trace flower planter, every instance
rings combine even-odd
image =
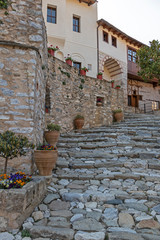
[[[54,56],[55,51],[53,49],[49,49],[48,52],[50,55]]]
[[[71,66],[72,66],[72,60],[68,59],[67,58],[66,63]]]
[[[97,76],[97,80],[98,79],[102,80],[102,75],[98,74]]]
[[[84,125],[84,119],[75,119],[74,122],[75,128],[78,129],[82,129],[82,128]]]
[[[118,112],[120,113],[114,113],[114,117],[116,122],[121,122],[123,119],[123,112]]]
[[[81,71],[80,69],[80,75],[86,76],[86,71],[82,69]]]
[[[102,102],[97,102],[96,106],[97,105],[98,106],[102,106]]]
[[[120,89],[120,87],[115,87],[115,89]]]
[[[0,189],[1,208],[0,213],[1,220],[0,229],[0,233],[5,231],[9,231],[12,229],[20,229],[20,228],[23,223],[30,215],[34,210],[41,202],[46,194],[47,191],[46,180],[44,177],[32,177],[33,179],[32,181],[23,186],[23,188],[19,189]],[[2,239],[4,239],[3,236]]]
[[[56,150],[35,150],[34,153],[34,159],[37,167],[39,171],[39,175],[42,176],[50,176],[52,175],[52,171],[55,166],[57,159],[58,155],[58,151]]]
[[[45,139],[47,142],[49,144],[55,147],[58,141],[60,134],[60,132],[58,131],[45,131],[44,135]]]
[[[114,82],[111,82],[111,87],[114,88]]]

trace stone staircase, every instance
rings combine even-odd
[[[37,207],[31,217],[24,223],[23,228],[29,229],[32,239],[61,240],[139,240],[160,240],[160,147],[160,116],[139,114],[126,114],[124,122],[112,124],[112,126],[93,129],[86,129],[79,132],[73,132],[61,135],[58,145],[59,153],[59,157],[56,168],[53,172],[52,182],[48,188],[48,194],[41,205]]]

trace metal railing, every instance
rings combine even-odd
[[[151,101],[139,101],[139,107],[138,108],[140,112],[147,113],[155,113],[153,112],[159,109],[159,102]]]

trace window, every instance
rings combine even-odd
[[[88,70],[92,70],[92,64],[88,64]]]
[[[131,97],[132,96],[128,95],[128,106],[132,106],[131,101]]]
[[[73,31],[78,32],[80,32],[80,18],[78,17],[73,16]]]
[[[81,63],[79,62],[73,62],[73,66],[79,70],[79,73],[81,68]]]
[[[47,7],[47,22],[56,24],[56,14],[57,16],[56,12],[56,8],[52,7]]]
[[[104,31],[103,32],[103,41],[108,43],[108,33]]]
[[[128,60],[132,62],[136,63],[136,56],[137,58],[136,50],[129,48],[128,49]]]
[[[117,47],[117,40],[113,35],[112,38],[112,46]]]

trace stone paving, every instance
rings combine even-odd
[[[54,171],[52,180],[48,189],[48,193],[43,201],[23,224],[23,228],[30,232],[30,238],[23,238],[23,240],[95,240],[160,240],[160,151],[159,147],[160,139],[160,117],[155,115],[138,115],[130,116],[129,114],[124,122],[107,127],[83,130],[80,134],[74,132],[62,135],[58,144],[59,156],[57,167]],[[0,240],[22,240],[21,232],[16,231],[11,234],[7,233],[0,233]],[[2,234],[8,236],[3,238]]]

